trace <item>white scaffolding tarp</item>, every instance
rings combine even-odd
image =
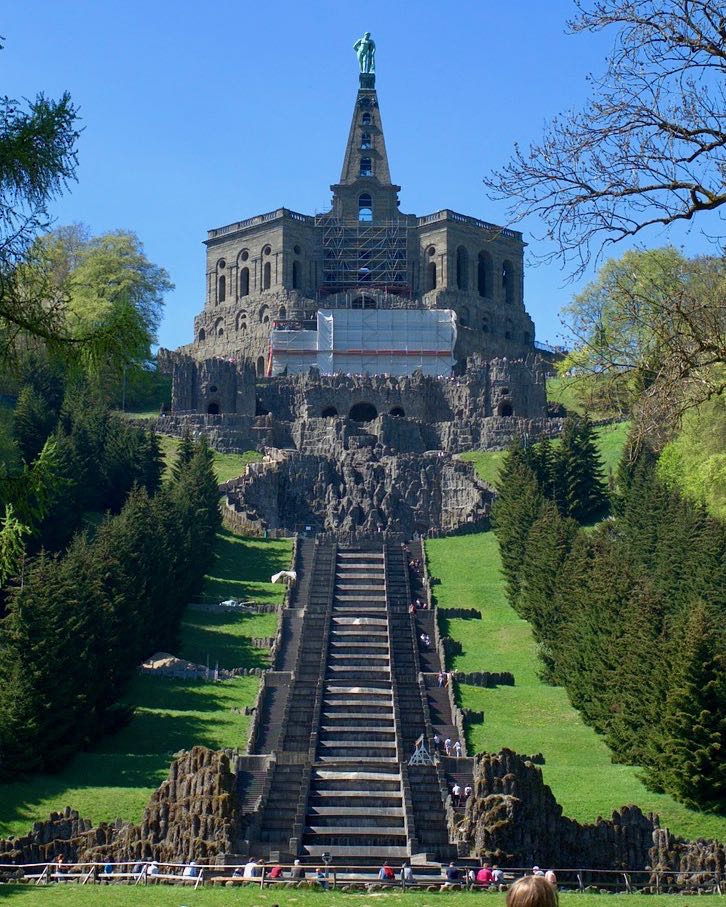
[[[323,374],[388,374],[396,376],[412,374],[417,369],[428,375],[442,376],[449,375],[454,362],[453,352],[456,338],[455,316],[453,310],[392,309],[322,309],[317,312],[317,331],[277,328],[271,333],[272,375],[306,372],[312,366],[317,366]]]

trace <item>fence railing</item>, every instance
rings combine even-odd
[[[404,873],[399,861],[390,864],[394,879],[379,878],[379,870],[369,865],[328,865],[309,863],[304,865],[261,863],[255,865],[176,863],[137,860],[110,864],[106,862],[0,864],[0,877],[4,881],[16,881],[28,884],[121,884],[134,885],[167,884],[188,885],[194,888],[218,884],[264,886],[299,885],[334,889],[340,886],[368,888],[372,885],[397,889],[464,890],[505,887],[523,876],[532,874],[532,868],[516,867],[503,868],[500,883],[478,883],[468,875],[472,869],[476,875],[477,868],[473,860],[461,860],[457,865],[459,878],[451,879],[434,864],[411,866],[411,875]],[[677,893],[687,891],[723,894],[725,882],[722,872],[709,870],[683,872],[665,869],[629,870],[624,869],[556,868],[557,883],[560,890],[618,892]]]

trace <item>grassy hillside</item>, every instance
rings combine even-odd
[[[471,607],[482,611],[483,620],[444,620],[444,631],[462,643],[463,654],[453,659],[451,667],[456,670],[512,671],[516,686],[489,689],[460,685],[462,706],[484,711],[484,723],[470,728],[469,743],[473,751],[496,751],[505,746],[523,754],[543,753],[546,760],[542,773],[567,815],[580,821],[592,821],[599,815],[607,816],[617,807],[635,802],[646,812],[655,810],[673,833],[690,837],[705,836],[726,840],[726,819],[693,811],[669,797],[649,792],[639,780],[637,768],[611,763],[609,751],[601,738],[583,722],[562,688],[547,686],[538,679],[538,657],[529,624],[518,617],[506,600],[500,569],[499,546],[492,532],[428,541],[426,549],[430,573],[442,581],[434,588],[439,607]]]
[[[240,454],[236,453],[222,453],[218,451],[213,451],[215,472],[218,480],[221,483],[244,474],[245,466],[250,462],[262,460],[262,454],[256,451],[246,451]],[[168,469],[173,461],[180,442],[178,438],[167,435],[158,435],[159,440],[165,464]]]
[[[594,431],[597,439],[597,445],[607,473],[616,469],[626,441],[629,428],[629,422],[622,422],[595,427]],[[468,462],[473,462],[480,478],[493,486],[496,482],[499,468],[505,453],[504,451],[470,451],[461,455],[461,459]],[[560,439],[555,439],[554,444],[558,443]]]
[[[26,781],[0,785],[0,835],[26,833],[33,822],[47,818],[49,812],[71,806],[95,822],[122,818],[138,822],[151,793],[166,776],[174,753],[198,744],[214,748],[246,746],[249,718],[236,711],[254,702],[260,684],[257,677],[241,677],[215,684],[136,675],[124,697],[136,710],[134,717],[121,731],[100,741],[92,750],[78,754],[59,774],[34,775]],[[220,614],[187,609],[176,654],[196,663],[233,667],[265,666],[269,653],[251,647],[249,638],[275,635],[276,615]],[[268,583],[271,574],[290,565],[291,542],[240,538],[223,531],[218,535],[215,564],[206,581],[205,594],[214,601],[223,593],[265,602],[281,602],[285,587]]]

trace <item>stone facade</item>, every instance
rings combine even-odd
[[[235,526],[248,534],[258,535],[279,529],[296,530],[385,531],[401,532],[407,537],[433,530],[450,533],[464,527],[485,529],[492,492],[475,477],[473,466],[440,454],[387,456],[375,447],[363,446],[339,452],[337,456],[291,453],[281,453],[261,464],[251,464],[246,475],[226,484],[227,506],[238,514]]]
[[[217,357],[250,359],[260,375],[267,370],[270,331],[276,321],[313,319],[318,308],[404,306],[452,309],[457,314],[458,334],[455,356],[463,364],[468,356],[523,358],[534,348],[534,324],[524,308],[523,254],[524,244],[521,233],[445,209],[422,217],[399,211],[398,186],[391,181],[377,91],[367,83],[357,92],[340,179],[332,187],[331,210],[318,216],[307,215],[283,208],[210,230],[206,240],[206,287],[204,307],[194,322],[194,340],[180,350],[201,361]]]

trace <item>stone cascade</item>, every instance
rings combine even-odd
[[[326,852],[339,861],[363,858],[401,858],[409,855],[394,707],[386,594],[384,552],[378,551],[338,550],[327,659],[323,681],[322,702],[315,760],[312,768],[302,852],[314,858]]]

